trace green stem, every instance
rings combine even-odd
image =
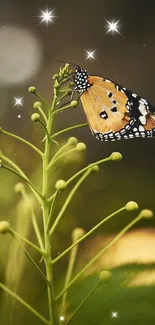
[[[39,111],[43,118],[46,124],[47,124],[47,118],[44,112],[41,107],[41,106],[38,105],[37,108],[38,112]]]
[[[53,160],[55,160],[60,154],[60,153],[70,146],[70,145],[68,142],[64,144],[54,155],[52,159]]]
[[[53,197],[53,198],[50,209],[49,214],[47,225],[46,230],[47,232],[49,229],[50,223],[53,211],[54,204],[58,193],[60,191],[57,191]]]
[[[49,135],[45,124],[40,120],[37,121],[43,126],[43,127],[47,136],[48,138],[49,136]]]
[[[48,280],[44,274],[40,269],[38,266],[27,251],[26,250],[20,241],[17,237],[18,236],[14,236],[13,232],[12,234],[13,238],[17,241],[21,248],[24,252],[25,254],[28,258],[37,271],[41,276],[45,282],[45,283],[49,285]]]
[[[42,203],[42,199],[41,201],[42,196],[40,192],[37,189],[30,181],[26,176],[22,176],[19,172],[11,168],[10,167],[3,164],[1,164],[1,168],[3,168],[13,173],[21,178],[30,186],[31,190],[33,190],[33,191],[41,204]]]
[[[79,171],[75,174],[67,181],[66,182],[67,185],[69,185],[73,180],[84,172],[88,170],[94,166],[98,165],[111,160],[111,156],[110,156],[106,158],[105,158],[90,164]]]
[[[58,132],[57,132],[51,136],[51,140],[52,139],[59,135],[74,129],[83,127],[88,126],[88,123],[84,123],[82,124],[81,124],[69,127]]]
[[[53,267],[51,267],[51,239],[49,234],[50,233],[46,231],[48,223],[49,217],[49,202],[47,202],[48,188],[48,176],[47,167],[49,163],[50,149],[50,142],[51,144],[49,137],[46,137],[45,144],[45,148],[43,160],[43,173],[42,190],[42,194],[44,198],[43,203],[43,218],[44,230],[45,250],[46,254],[44,258],[45,265],[46,269],[46,275],[49,283],[47,287],[48,299],[49,315],[50,321],[50,325],[56,325],[56,320],[55,299],[54,291],[53,276]],[[53,119],[53,112],[56,102],[56,91],[55,89],[54,96],[54,97],[51,109],[49,112],[48,117],[48,121],[47,126],[48,134],[51,134],[52,123]]]
[[[62,253],[59,256],[52,260],[52,264],[56,263],[59,260],[74,247],[83,241],[95,231],[100,227],[107,221],[114,216],[121,212],[125,210],[125,207],[123,207],[119,209],[113,213],[108,216],[100,222],[89,231],[83,236],[80,238],[74,243],[69,247]]]
[[[35,94],[42,102],[48,109],[50,112],[50,107],[48,103],[46,101],[39,93],[35,92]]]
[[[11,236],[12,234],[14,237],[18,237],[19,238],[30,246],[42,255],[44,255],[45,252],[40,249],[40,248],[35,245],[30,241],[26,238],[21,235],[11,228],[10,229]]]
[[[44,247],[41,234],[40,231],[37,221],[34,211],[32,210],[31,214],[32,222],[36,236],[40,247],[42,251],[44,251]]]
[[[81,302],[77,308],[75,310],[71,316],[67,321],[65,324],[66,325],[70,324],[70,323],[74,317],[75,317],[79,310],[89,298],[91,296],[101,283],[100,279],[93,287],[83,300]]]
[[[52,165],[54,165],[56,161],[57,161],[66,155],[67,155],[73,152],[77,151],[77,149],[75,148],[73,148],[71,149],[66,152],[65,152],[53,160],[54,159],[51,160],[47,168],[47,171],[49,171],[49,169],[50,169]]]
[[[44,247],[40,231],[37,221],[32,205],[30,205],[31,215],[32,222],[33,226],[38,242],[39,245],[42,251],[44,252]],[[25,203],[29,205],[29,201],[30,201],[29,197],[25,189],[25,187],[23,187],[21,191],[21,194]]]
[[[64,292],[70,288],[73,284],[95,261],[104,253],[118,241],[127,231],[141,219],[143,218],[143,215],[141,214],[139,214],[134,220],[125,227],[116,235],[112,241],[110,241],[108,245],[100,250],[98,254],[97,253],[93,259],[88,263],[86,265],[72,280],[65,289],[62,290],[56,298],[56,300],[60,298],[64,293]]]
[[[2,130],[1,133],[5,135],[7,135],[14,138],[19,140],[20,141],[26,144],[39,154],[42,158],[43,154],[36,146],[35,146],[26,140],[16,135],[6,131]]]
[[[55,115],[67,109],[67,108],[71,108],[71,105],[70,104],[66,106],[58,109],[53,112],[53,115]]]
[[[15,293],[13,292],[4,285],[5,284],[0,283],[0,285],[1,289],[2,289],[18,301],[24,306],[34,315],[44,323],[50,325],[49,321],[45,319],[42,315],[24,300]]]
[[[71,279],[74,266],[77,254],[77,252],[78,246],[75,247],[71,249],[73,250],[71,250],[69,260],[68,267],[67,271],[66,276],[64,287],[64,289],[67,287]],[[60,315],[64,315],[65,313],[65,307],[67,296],[67,292],[68,291],[64,292],[62,299],[61,307],[60,311]]]
[[[58,224],[64,212],[68,206],[70,202],[73,197],[73,196],[79,187],[82,183],[88,176],[92,170],[90,169],[86,171],[86,174],[85,172],[83,176],[82,174],[82,176],[75,185],[69,194],[63,206],[58,215],[49,232],[50,236],[52,235]]]
[[[56,104],[68,95],[65,93],[60,97],[59,96],[56,102]],[[66,90],[68,89],[67,87]]]
[[[97,165],[111,160],[111,156],[107,157],[109,158],[105,158],[101,160],[91,164],[85,167],[72,176],[67,182],[66,180],[66,185],[69,185],[73,180],[84,172],[88,170],[92,167]],[[51,202],[55,193],[48,199],[48,202]]]

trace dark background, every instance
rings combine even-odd
[[[70,61],[76,63],[85,69],[91,74],[109,78],[138,94],[155,105],[155,87],[154,83],[155,65],[155,4],[151,1],[98,1],[54,1],[50,2],[38,1],[1,1],[0,6],[0,122],[2,128],[15,133],[42,147],[43,132],[39,126],[33,124],[29,118],[34,111],[33,103],[36,99],[26,91],[30,85],[35,85],[38,91],[51,103],[53,93],[53,85],[52,76],[59,71],[60,65],[56,60]],[[133,200],[137,202],[141,208],[148,208],[155,211],[155,202],[154,198],[155,182],[154,170],[155,160],[155,139],[138,139],[113,142],[100,142],[90,134],[89,128],[82,128],[71,132],[58,140],[60,144],[71,135],[76,136],[78,140],[87,143],[87,153],[74,158],[72,163],[59,168],[51,178],[51,183],[58,178],[63,178],[67,179],[79,168],[87,164],[108,156],[114,151],[122,152],[123,158],[119,163],[108,163],[101,165],[99,174],[91,176],[83,185],[68,209],[61,224],[58,228],[53,245],[53,254],[55,255],[69,244],[71,230],[76,226],[80,226],[88,230],[102,218],[124,205],[128,201]],[[20,165],[28,176],[38,185],[38,174],[40,170],[40,162],[36,156],[31,150],[22,144],[10,138],[1,136],[0,141],[1,150]],[[20,198],[15,195],[13,188],[18,179],[1,169],[0,174],[0,211],[1,219],[9,220],[17,227],[17,219],[21,214],[21,207],[16,208],[20,203]],[[45,288],[32,272],[31,267],[25,272],[25,264],[21,264],[21,276],[18,286],[22,295],[31,300],[36,306],[44,311],[46,303]],[[85,117],[81,104],[77,107],[57,116],[54,125],[54,130],[57,131],[65,127],[86,122]],[[120,216],[105,224],[104,230],[98,231],[101,236],[104,232],[109,234],[119,231],[134,215],[124,214],[124,218]],[[4,237],[1,240],[1,278],[6,279],[7,252],[12,242]],[[54,10],[56,17],[53,24],[39,24],[40,20],[37,16],[41,14],[39,9],[43,10]],[[7,309],[2,324],[16,324],[21,321],[23,316],[22,307],[18,306],[12,319],[8,320]],[[121,19],[119,30],[122,35],[109,33],[105,35],[107,30],[105,18],[110,21],[117,21]],[[144,229],[154,226],[154,220],[140,222],[136,227]],[[61,278],[66,266],[67,258],[56,268]],[[86,60],[86,53],[88,49],[96,50],[95,55],[96,60],[90,59]],[[14,97],[23,97],[23,106],[14,106]],[[63,194],[58,203],[57,209],[61,206],[64,198]],[[13,265],[18,263],[18,254],[12,260]],[[32,290],[31,284],[35,277],[36,284]],[[141,325],[143,320],[147,322],[148,315],[146,311],[146,319],[140,319]],[[30,314],[25,320],[29,320],[34,324]],[[116,320],[108,321],[109,314],[106,320],[108,324]],[[137,299],[137,292],[132,295]],[[33,39],[36,45],[33,49]],[[15,278],[19,278],[16,271]],[[116,318],[117,323],[122,321]],[[98,320],[97,325],[103,322]],[[24,39],[25,29],[27,34]],[[14,34],[14,30],[20,33]],[[22,116],[18,120],[18,114]]]

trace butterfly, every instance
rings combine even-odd
[[[155,107],[153,106],[146,100],[129,90],[108,79],[96,76],[89,75],[87,71],[77,66],[76,67],[73,78],[75,83],[74,92],[80,92],[80,97],[88,123],[91,132],[96,138],[102,141],[112,141],[124,139],[129,139],[141,137],[142,138],[151,137],[155,135]]]

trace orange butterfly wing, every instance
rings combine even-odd
[[[124,130],[129,130],[134,123],[134,116],[132,116],[128,101],[129,100],[128,93],[133,96],[133,100],[137,101],[137,104],[139,109],[142,113],[140,125],[140,129],[135,128],[135,136],[141,136],[145,137],[145,131],[155,128],[155,116],[150,114],[146,107],[147,102],[131,92],[117,85],[111,81],[100,77],[94,76],[89,76],[88,81],[91,86],[85,91],[83,93],[80,98],[92,133],[98,133],[102,135],[111,133],[116,134],[118,139],[120,139],[120,135],[118,133],[121,129],[123,135]],[[129,137],[135,137],[131,133]],[[127,134],[123,138],[128,138]],[[103,140],[101,135],[100,140]],[[134,97],[138,97],[138,100]],[[130,105],[133,105],[132,101]],[[138,113],[135,111],[136,115]],[[155,110],[153,113],[155,114]],[[142,132],[142,134],[138,132]]]

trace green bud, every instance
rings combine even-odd
[[[76,147],[77,151],[82,151],[86,150],[86,146],[85,143],[79,142]]]
[[[100,272],[100,275],[99,276],[101,281],[103,281],[108,282],[106,281],[110,280],[111,276],[112,278],[112,273],[109,271],[104,271]]]
[[[70,88],[66,90],[66,95],[71,95],[72,93],[72,88],[71,90]]]
[[[99,167],[100,166],[96,165],[92,167],[92,171],[95,172],[99,172]]]
[[[42,106],[41,102],[38,101],[34,103],[33,106],[36,110],[37,109],[41,107]]]
[[[75,228],[72,232],[72,242],[74,243],[83,236],[84,236],[85,232],[86,231],[82,228],[76,227],[78,228]]]
[[[75,84],[72,80],[69,84],[69,86],[73,87]]]
[[[57,89],[61,88],[60,87],[60,85],[57,80],[56,80],[54,84],[54,88]]]
[[[33,113],[31,116],[31,120],[34,122],[36,122],[40,120],[40,114],[36,113]]]
[[[60,180],[57,181],[55,185],[55,188],[58,190],[64,190],[66,187],[67,186],[65,181],[60,179]]]
[[[113,152],[110,157],[112,161],[118,161],[122,159],[122,154],[118,152]]]
[[[53,76],[53,80],[54,80],[58,79],[59,75],[60,74],[56,74]]]
[[[3,131],[1,127],[0,128],[0,133],[3,133]]]
[[[3,234],[7,234],[5,233],[9,232],[10,228],[10,226],[9,222],[5,221],[1,221],[0,224],[0,233]]]
[[[143,209],[140,213],[141,217],[149,219],[153,217],[153,211],[152,211],[148,209]]]
[[[34,86],[30,86],[28,89],[29,92],[35,94],[36,92],[36,88]]]
[[[17,193],[21,193],[22,192],[24,188],[24,184],[20,183],[17,183],[14,188],[15,192]]]
[[[64,78],[62,81],[62,83],[65,83],[67,80],[67,78]]]
[[[62,74],[64,74],[64,76],[68,76],[69,72],[68,68],[69,66],[70,65],[66,63],[65,66],[61,71]]]
[[[70,104],[72,108],[73,108],[77,107],[78,103],[76,100],[71,101],[71,104]]]
[[[70,137],[67,142],[69,146],[70,145],[75,145],[79,142],[78,141],[75,137]]]
[[[70,64],[66,63],[64,69],[67,73],[68,71],[69,65]]]
[[[125,207],[127,211],[134,211],[139,209],[137,208],[139,208],[137,203],[133,201],[129,201],[126,205]]]

